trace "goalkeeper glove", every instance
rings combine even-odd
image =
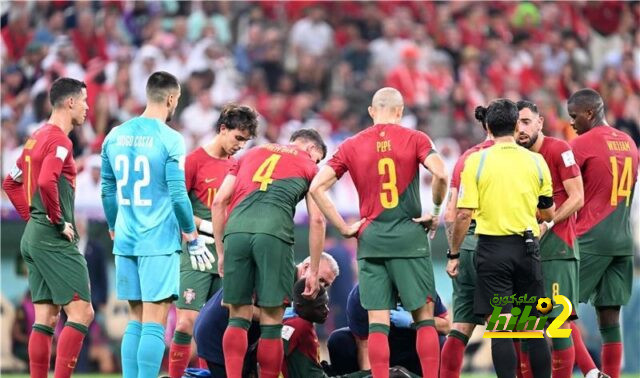
[[[187,242],[187,249],[190,256],[192,268],[195,270],[196,269],[203,271],[212,269],[215,258],[205,245],[205,241],[202,236],[198,236],[196,239]]]

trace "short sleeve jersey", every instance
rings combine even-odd
[[[142,256],[170,254],[181,249],[181,234],[177,219],[174,213],[166,179],[166,166],[169,161],[176,161],[184,171],[185,157],[185,149],[183,137],[179,133],[160,121],[151,118],[137,117],[122,124],[111,131],[103,143],[102,154],[103,167],[107,163],[107,169],[103,168],[103,179],[112,180],[117,183],[117,195],[118,211],[115,226],[114,254]]]
[[[638,166],[638,148],[630,137],[625,133],[608,126],[598,126],[572,140],[571,145],[582,174],[584,185],[584,205],[577,213],[577,231],[581,253],[604,255],[633,255],[633,238],[630,222],[630,215],[633,192],[637,178]]]
[[[432,142],[426,134],[394,124],[379,124],[368,128],[343,142],[328,163],[339,178],[348,171],[359,195],[360,217],[366,219],[358,233],[358,258],[379,257],[417,257],[429,255],[428,240],[423,228],[411,219],[421,215],[421,205],[419,191],[419,166],[428,155],[435,152]]]
[[[295,316],[285,320],[283,324],[282,335],[285,353],[282,368],[282,373],[285,378],[321,378],[326,376],[320,364],[320,346],[315,328],[312,323],[298,316]]]
[[[72,155],[72,142],[60,128],[52,124],[45,124],[32,135],[26,142],[22,152],[16,163],[16,168],[21,171],[24,195],[29,207],[31,225],[23,235],[23,240],[33,246],[48,250],[67,247],[78,242],[70,242],[60,234],[54,225],[64,222],[75,224],[74,209],[76,168],[74,159]],[[54,166],[58,167],[55,172],[50,169]],[[45,185],[48,189],[42,188],[41,184]],[[48,214],[51,220],[47,219]]]
[[[235,162],[233,158],[220,159],[211,156],[201,147],[187,155],[185,166],[185,181],[186,187],[192,206],[194,215],[205,220],[211,220],[211,205],[218,190],[226,175]],[[215,256],[215,244],[208,244],[207,246]],[[213,264],[210,272],[217,274],[217,264]],[[183,254],[181,258],[183,262],[187,262],[189,259],[187,254]],[[190,263],[182,263],[183,268],[192,269]]]
[[[539,152],[545,160],[549,168],[551,174],[553,189],[553,199],[557,210],[568,199],[568,195],[564,187],[564,181],[570,179],[580,176],[580,171],[570,146],[567,142],[556,138],[545,136]],[[555,248],[552,250],[545,248],[541,248],[541,258],[544,259],[572,258],[577,257],[574,247],[576,240],[576,214],[574,214],[563,221],[556,224],[549,232],[560,239],[568,248]]]
[[[294,224],[293,220],[297,203],[303,199],[307,193],[311,182],[318,170],[317,166],[309,154],[293,145],[266,144],[252,148],[244,154],[230,170],[230,174],[236,175],[236,184],[229,208],[229,214],[225,230],[225,236],[234,233],[262,233],[272,235],[292,245],[294,241]]]
[[[549,168],[540,154],[528,151],[514,143],[497,143],[492,147],[472,153],[467,159],[462,174],[457,207],[476,210],[476,234],[500,236],[509,235],[521,235],[525,230],[531,229],[537,237],[540,233],[536,217],[537,204],[540,196],[552,197],[552,186]]]

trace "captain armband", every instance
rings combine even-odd
[[[544,210],[545,209],[551,208],[553,205],[553,197],[542,196],[538,196],[538,203],[537,208]]]

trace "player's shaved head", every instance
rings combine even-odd
[[[604,102],[602,98],[598,92],[592,89],[588,88],[583,89],[579,90],[572,94],[568,101],[568,104],[576,106],[576,108],[585,111],[591,110],[596,114],[602,114],[604,111]]]
[[[146,92],[148,101],[155,103],[163,103],[172,92],[179,91],[180,87],[177,78],[173,75],[167,72],[161,71],[153,73],[149,78],[146,85]]]
[[[375,108],[382,108],[393,109],[404,106],[402,94],[396,89],[391,87],[385,87],[378,90],[373,96],[371,106]]]

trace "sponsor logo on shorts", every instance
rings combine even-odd
[[[568,338],[571,334],[571,329],[560,329],[561,325],[572,315],[573,307],[569,299],[562,295],[554,295],[555,306],[549,298],[528,297],[526,294],[517,298],[515,294],[511,296],[500,296],[495,293],[490,303],[494,308],[482,338],[544,338],[543,331],[551,338]],[[543,315],[549,314],[553,308],[562,306],[563,310],[544,330],[549,316],[530,316],[533,306]],[[509,313],[503,314],[501,309],[507,304],[514,304],[520,307],[513,307]]]
[[[187,304],[191,304],[194,299],[196,298],[196,294],[192,288],[186,288],[188,289],[183,292],[183,298],[185,299],[185,303]]]

